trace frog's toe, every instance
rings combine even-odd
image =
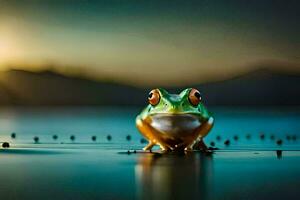
[[[184,151],[193,151],[193,148],[190,146],[189,146],[185,148]]]

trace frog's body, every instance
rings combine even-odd
[[[203,142],[202,138],[206,136],[212,127],[214,120],[213,118],[204,106],[201,101],[200,93],[197,90],[190,88],[183,90],[179,95],[169,94],[165,89],[156,89],[151,91],[149,95],[149,100],[150,104],[137,116],[136,121],[137,128],[145,138],[149,140],[149,144],[143,150],[151,150],[154,145],[159,145],[163,151],[205,149],[207,148]]]

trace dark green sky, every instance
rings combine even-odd
[[[207,1],[174,1],[160,0],[156,1],[128,0],[86,1],[46,1],[41,0],[7,1],[0,0],[0,65],[4,70],[9,66],[17,66],[28,69],[41,69],[50,64],[57,66],[55,70],[65,73],[82,72],[93,78],[108,79],[135,84],[155,84],[164,85],[202,82],[227,78],[263,66],[284,70],[300,71],[299,66],[300,51],[299,45],[300,39],[299,17],[300,3],[296,1],[241,1]]]

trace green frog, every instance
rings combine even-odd
[[[136,118],[136,125],[141,134],[150,142],[142,150],[151,150],[155,145],[159,145],[162,151],[170,151],[183,150],[187,151],[200,150],[206,150],[207,148],[202,139],[209,133],[214,123],[214,119],[203,104],[201,94],[197,89],[191,88],[184,89],[180,94],[169,94],[165,89],[159,88],[158,89],[154,89],[149,93],[148,100],[149,104]]]

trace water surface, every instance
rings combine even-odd
[[[187,154],[171,154],[147,153],[139,151],[145,144],[140,143],[141,137],[135,128],[134,119],[139,110],[138,108],[103,108],[99,107],[71,108],[17,108],[1,108],[0,113],[0,139],[11,143],[10,149],[0,149],[0,194],[7,199],[284,199],[299,199],[300,173],[299,130],[300,112],[298,108],[243,109],[239,108],[211,108],[217,121],[213,130],[205,140],[209,146],[212,141],[219,149],[210,154],[206,154],[198,152]],[[224,145],[224,140],[231,140],[228,146]],[[38,144],[33,140],[34,136],[39,138]],[[277,140],[282,140],[282,145],[276,144]],[[14,131],[16,138],[10,138]],[[111,135],[111,140],[107,140],[107,135]],[[57,135],[57,139],[53,140],[53,135]],[[96,136],[96,140],[92,141],[92,136]],[[74,140],[69,139],[74,134]]]

